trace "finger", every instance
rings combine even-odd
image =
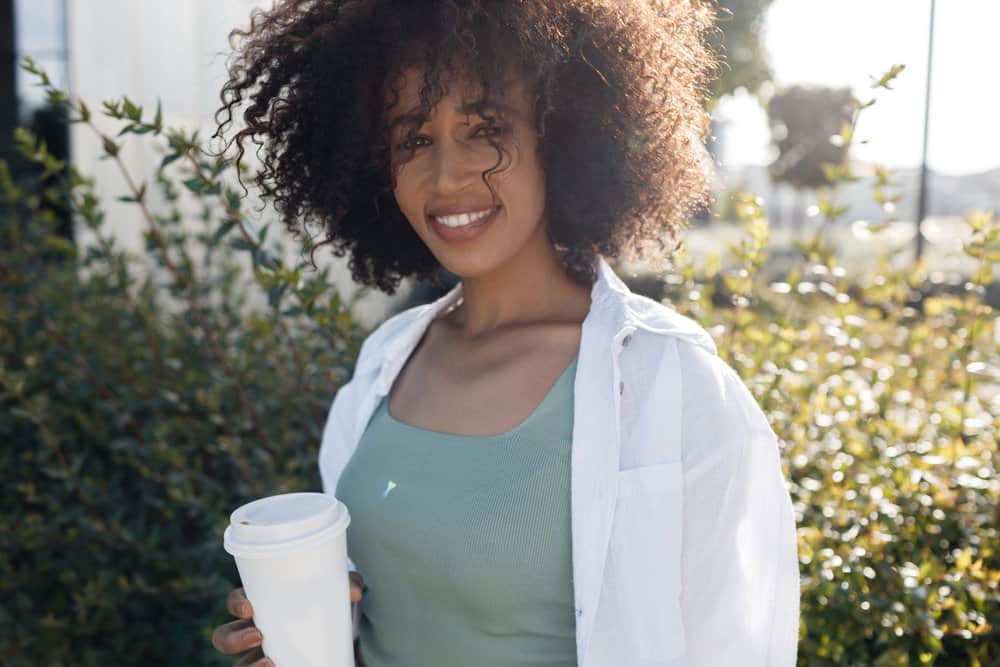
[[[228,655],[239,653],[260,645],[263,637],[250,619],[240,619],[215,628],[213,632],[212,643],[216,650]]]
[[[274,667],[274,663],[269,658],[265,657],[260,649],[251,652],[239,660],[233,667]]]
[[[251,618],[253,614],[252,606],[246,596],[243,588],[236,588],[231,591],[227,597],[227,609],[231,614],[240,618]]]
[[[355,571],[348,572],[351,583],[350,590],[350,598],[352,602],[357,602],[361,600],[363,596],[364,582],[362,575]]]

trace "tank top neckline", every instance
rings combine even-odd
[[[542,412],[542,408],[551,400],[557,389],[576,366],[578,359],[578,353],[571,361],[552,385],[542,399],[525,419],[508,431],[497,434],[460,434],[423,428],[399,420],[392,416],[389,410],[389,393],[383,396],[380,403],[380,410],[391,424],[401,429],[441,438],[468,440],[499,440],[508,438],[527,427]]]

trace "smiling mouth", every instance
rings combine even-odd
[[[467,226],[483,220],[500,208],[498,207],[476,211],[472,211],[453,215],[439,216],[429,216],[436,222],[444,226],[451,228],[458,228]]]

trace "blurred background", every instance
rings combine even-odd
[[[211,628],[229,619],[223,600],[239,578],[220,541],[231,509],[264,495],[321,488],[315,459],[332,398],[351,376],[362,341],[387,315],[438,296],[456,277],[443,274],[438,285],[405,283],[393,296],[353,285],[346,264],[323,247],[314,255],[320,271],[304,269],[304,248],[288,236],[253,187],[245,198],[230,161],[206,155],[229,49],[226,36],[264,2],[236,0],[0,0],[0,443],[0,631],[0,665],[230,665],[210,647]],[[799,666],[1000,666],[1000,476],[1000,281],[1000,146],[996,0],[721,0],[716,41],[727,61],[707,100],[714,122],[703,165],[712,172],[713,206],[693,218],[669,264],[620,260],[612,266],[630,287],[701,323],[758,400],[778,438],[798,528],[802,601]]]
[[[719,23],[729,67],[713,89],[713,139],[708,146],[714,168],[715,208],[685,236],[692,254],[703,257],[740,233],[733,209],[733,193],[743,190],[760,195],[773,230],[772,259],[777,267],[795,239],[804,237],[819,224],[815,189],[825,184],[817,163],[840,157],[829,139],[844,118],[843,94],[867,100],[873,80],[897,63],[906,65],[892,91],[866,112],[856,128],[852,154],[859,175],[869,175],[876,164],[892,170],[900,199],[885,208],[872,200],[869,186],[861,182],[845,189],[839,200],[851,209],[830,233],[833,243],[859,266],[873,263],[877,252],[899,248],[898,261],[911,261],[916,254],[918,221],[936,270],[971,270],[956,245],[965,233],[960,219],[968,210],[1000,208],[1000,131],[992,122],[1000,108],[1000,88],[989,84],[983,70],[996,65],[995,31],[1000,22],[1000,2],[989,0],[951,0],[939,3],[931,26],[931,0],[728,0],[720,4],[732,12]],[[99,191],[110,201],[118,193],[114,165],[100,162],[101,142],[85,127],[60,125],[32,76],[15,67],[22,57],[31,55],[50,75],[54,83],[96,106],[123,93],[150,109],[161,99],[167,123],[201,129],[209,134],[224,74],[227,33],[245,23],[250,9],[265,3],[243,0],[128,2],[121,0],[0,0],[3,60],[0,82],[0,156],[13,157],[12,129],[17,122],[38,129],[55,153],[71,158],[99,180]],[[436,294],[428,285],[414,297],[411,284],[392,299],[376,292],[359,296],[357,314],[368,325],[381,320],[387,313]],[[109,220],[117,238],[130,247],[141,248],[140,213],[130,206],[109,204]],[[326,256],[338,286],[350,294],[354,288],[341,262]],[[154,163],[155,155],[131,146],[125,160],[135,168]],[[894,221],[887,233],[873,241],[863,223],[889,217]],[[87,234],[67,221],[66,236]]]

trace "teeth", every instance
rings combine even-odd
[[[480,220],[486,217],[491,213],[491,209],[487,209],[482,211],[449,216],[434,217],[441,224],[450,227],[461,227]]]

